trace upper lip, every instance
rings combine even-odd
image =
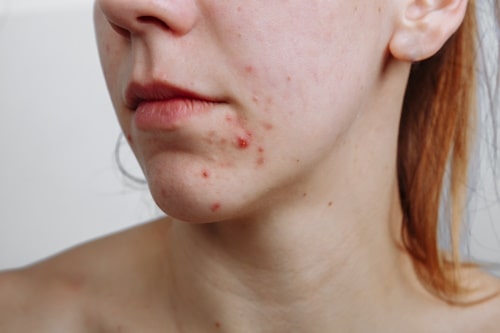
[[[144,83],[136,81],[132,81],[127,87],[125,93],[125,100],[127,107],[135,111],[141,103],[147,101],[159,101],[168,100],[176,98],[182,98],[189,99],[212,102],[221,102],[221,100],[207,96],[179,87],[163,82],[152,82]]]

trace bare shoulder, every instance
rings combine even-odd
[[[0,274],[0,332],[60,332],[64,331],[79,332],[82,327],[83,318],[76,302],[70,302],[70,295],[61,288],[56,287],[55,281],[51,281],[44,279],[39,280],[36,276],[31,275],[28,269],[23,270],[6,272]]]
[[[156,221],[80,245],[53,257],[26,268],[0,273],[0,332],[76,332],[84,332],[101,331],[94,326],[101,309],[106,308],[106,304],[120,302],[119,298],[133,294],[141,295],[145,291],[139,290],[144,284],[132,282],[145,279],[149,276],[155,276],[151,270],[160,269],[154,262],[162,250],[161,246],[167,224],[162,221]]]

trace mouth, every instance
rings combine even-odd
[[[133,81],[127,88],[125,95],[126,106],[134,112],[134,119],[136,127],[140,130],[145,131],[160,130],[167,131],[171,131],[179,128],[184,121],[198,114],[210,112],[218,104],[224,103],[224,101],[206,96],[187,90],[162,83],[141,84]]]

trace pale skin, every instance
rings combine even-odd
[[[452,307],[427,291],[417,277],[408,255],[400,249],[401,214],[396,177],[396,148],[401,105],[411,63],[432,56],[461,24],[466,8],[467,0],[277,1],[153,0],[97,0],[95,7],[96,32],[104,72],[118,119],[143,169],[158,206],[171,216],[79,247],[28,268],[0,275],[0,332],[493,332],[500,326],[500,300],[495,297],[474,306]],[[217,101],[211,110],[174,123],[173,129],[149,131],[138,128],[124,95],[128,82],[153,80],[185,88]],[[492,294],[500,288],[497,280],[475,270],[468,273],[467,282],[477,287],[474,298]]]

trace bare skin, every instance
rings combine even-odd
[[[418,0],[288,1],[252,0],[242,5],[239,1],[191,0],[180,1],[96,0],[96,29],[104,72],[120,124],[143,169],[156,202],[171,217],[86,244],[24,270],[6,273],[0,277],[0,332],[272,332],[497,332],[500,325],[500,297],[465,307],[453,307],[428,292],[419,281],[407,254],[401,250],[400,234],[402,217],[398,194],[396,155],[400,112],[411,62],[433,56],[459,26],[466,10],[467,0],[422,1]],[[499,281],[471,268],[465,282],[476,289],[469,299],[482,299],[500,291]],[[163,110],[197,111],[188,117],[147,118],[162,112],[156,103],[158,99],[176,97],[177,104],[164,103]]]
[[[348,274],[351,268],[359,270],[356,263],[344,264],[345,273],[336,272],[337,288],[327,288],[328,279],[321,275],[322,281],[317,281],[314,274],[304,277],[304,272],[286,272],[283,267],[257,267],[254,275],[244,263],[231,271],[202,272],[185,280],[173,278],[189,272],[203,270],[214,262],[214,255],[194,258],[188,251],[173,255],[171,247],[175,224],[172,220],[164,219],[122,232],[81,246],[31,267],[0,274],[0,331],[5,332],[186,332],[438,332],[497,332],[500,324],[500,298],[496,297],[475,305],[464,307],[452,307],[426,292],[415,279],[407,256],[402,253],[395,258],[404,270],[390,277],[390,281],[380,282],[376,272],[369,271],[354,277]],[[472,297],[481,297],[492,293],[500,288],[499,281],[474,269],[470,274],[475,283],[481,286]],[[259,278],[267,275],[277,279],[281,270],[281,290],[265,290]],[[256,282],[262,289],[249,294],[244,285],[237,285],[236,277],[243,278],[249,287]],[[302,287],[281,300],[278,296],[281,291],[298,287]],[[329,306],[319,308],[314,306],[318,299],[327,298]],[[352,279],[356,280],[359,286],[376,286],[353,289],[349,286]],[[246,307],[259,297],[258,307]],[[181,261],[175,273],[171,270],[177,260]],[[314,260],[311,265],[322,266]],[[268,287],[275,287],[271,279]],[[165,261],[166,253],[171,262]]]

